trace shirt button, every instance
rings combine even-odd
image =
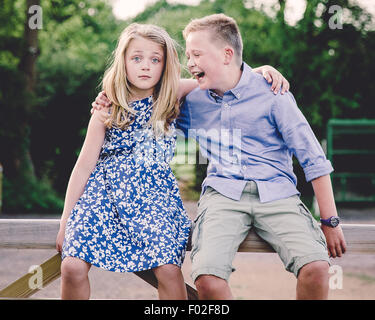
[[[237,95],[238,100],[241,96],[241,94],[239,92]]]
[[[242,169],[245,170],[246,168],[245,164],[243,167],[242,165]]]
[[[226,103],[224,103],[224,107],[226,108],[230,106]]]

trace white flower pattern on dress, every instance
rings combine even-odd
[[[103,269],[118,272],[132,272],[151,269],[164,264],[175,264],[179,266],[183,263],[191,222],[187,215],[180,196],[177,181],[169,165],[173,157],[176,143],[175,122],[171,123],[171,134],[156,138],[148,124],[152,111],[152,96],[135,102],[131,105],[137,112],[132,123],[124,130],[114,127],[106,130],[105,138],[96,167],[90,176],[84,191],[71,213],[67,222],[62,252],[62,260],[67,256],[77,257]]]

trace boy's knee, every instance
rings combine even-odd
[[[329,276],[329,266],[328,262],[324,261],[314,261],[303,266],[299,272],[298,279],[315,283],[318,283],[322,281],[327,283]]]

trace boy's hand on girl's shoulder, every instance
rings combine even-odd
[[[322,225],[321,226],[322,230],[326,238],[328,251],[331,258],[341,257],[346,251],[346,243],[342,229],[340,225],[334,228],[328,226]]]
[[[111,102],[110,101],[107,97],[104,91],[101,91],[98,95],[95,100],[92,104],[92,108],[90,111],[92,115],[93,113],[93,112],[97,110],[99,111],[103,109],[104,108],[108,108],[111,106]]]

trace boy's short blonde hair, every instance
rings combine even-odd
[[[185,40],[191,32],[206,30],[212,31],[212,36],[213,40],[217,40],[218,38],[233,47],[238,63],[242,65],[242,57],[243,45],[239,27],[234,19],[224,14],[214,14],[201,18],[192,20],[185,28],[183,31],[183,35]]]

